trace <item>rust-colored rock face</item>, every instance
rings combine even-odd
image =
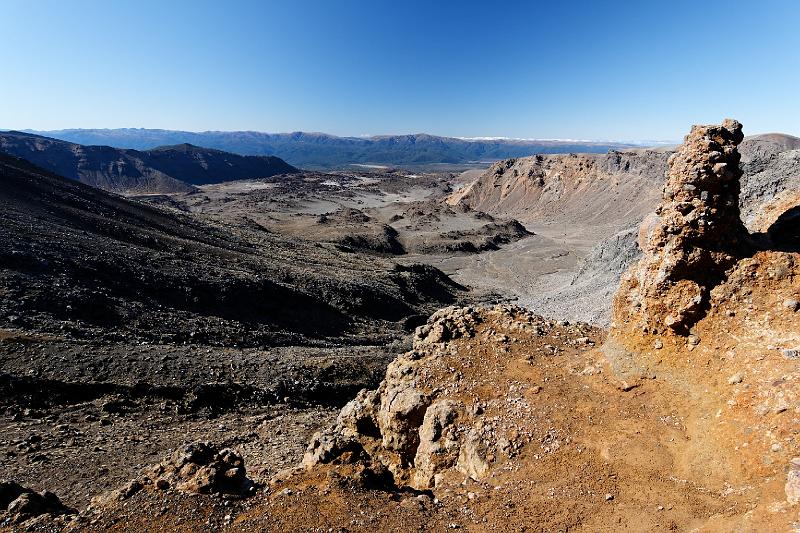
[[[705,314],[709,301],[709,293],[724,277],[724,272],[747,252],[747,232],[740,218],[738,201],[741,175],[737,145],[743,140],[742,125],[734,120],[725,120],[721,126],[694,126],[681,147],[669,158],[669,169],[661,203],[640,228],[639,240],[644,256],[623,278],[613,306],[614,326],[638,327],[647,332],[685,334]]]

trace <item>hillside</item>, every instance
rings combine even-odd
[[[274,156],[243,156],[185,144],[177,146],[162,147],[147,151],[142,151],[112,148],[108,146],[86,146],[21,132],[2,132],[0,136],[0,151],[29,161],[51,172],[109,191],[127,194],[186,192],[193,190],[192,186],[234,180],[270,177],[278,174],[293,173],[298,170]]]
[[[193,132],[146,129],[117,129],[111,130],[73,129],[42,132],[37,133],[81,144],[99,144],[144,150],[158,146],[186,143],[247,155],[275,155],[295,166],[305,168],[326,169],[355,164],[399,165],[462,164],[491,161],[512,157],[520,157],[540,153],[594,152],[604,153],[610,149],[621,149],[632,146],[621,143],[580,141],[497,139],[464,139],[423,134],[374,136],[370,137],[340,137],[319,133],[296,132],[274,134],[248,131],[228,132]]]
[[[770,134],[746,138],[741,145],[743,177],[742,184],[742,194],[740,204],[743,220],[751,231],[761,231],[771,224],[778,215],[790,207],[800,204],[800,138],[779,134]]]
[[[660,187],[669,152],[657,150],[636,150],[625,152],[612,151],[606,154],[572,154],[540,155],[497,162],[472,183],[452,194],[447,201],[452,204],[463,203],[474,209],[512,216],[523,222],[540,222],[553,225],[567,221],[570,226],[609,227],[615,228],[637,220],[650,210],[659,197]]]
[[[397,321],[420,312],[427,303],[451,301],[454,286],[433,268],[396,267],[390,262],[372,258],[361,263],[356,256],[304,242],[260,232],[237,231],[199,221],[191,217],[125,199],[46,172],[22,160],[0,154],[0,205],[4,214],[2,265],[4,286],[0,324],[27,325],[38,330],[82,331],[82,337],[115,326],[139,337],[185,339],[191,330],[202,330],[204,339],[257,345],[275,343],[280,339],[337,337],[374,321]]]

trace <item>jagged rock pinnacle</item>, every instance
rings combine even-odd
[[[642,224],[639,234],[639,244],[645,256],[624,276],[614,302],[613,312],[615,325],[632,324],[652,333],[667,331],[684,334],[701,318],[708,303],[709,291],[723,279],[725,271],[747,251],[747,231],[740,219],[738,202],[741,176],[737,146],[743,139],[742,126],[738,121],[727,119],[720,125],[694,126],[676,153],[670,157],[666,183],[661,204]]]

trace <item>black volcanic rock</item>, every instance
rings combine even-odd
[[[265,178],[280,174],[293,173],[299,171],[276,156],[243,156],[212,149],[201,148],[187,144],[163,147],[147,151],[114,148],[107,146],[86,146],[21,132],[0,132],[0,151],[25,159],[51,172],[106,190],[122,193],[159,193],[192,191],[192,186],[241,179]]]
[[[241,230],[198,221],[190,216],[133,201],[51,174],[23,160],[0,154],[0,211],[4,220],[0,237],[0,326],[55,332],[81,338],[129,338],[167,342],[254,346],[317,343],[363,333],[359,340],[403,334],[403,321],[452,301],[461,290],[435,267],[400,267],[387,260],[358,256],[265,232]]]
[[[10,480],[0,480],[0,516],[2,525],[17,524],[29,519],[46,514],[52,515],[69,514],[75,514],[75,510],[64,505],[56,495],[48,491],[36,492]]]

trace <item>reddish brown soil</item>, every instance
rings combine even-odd
[[[119,508],[107,509],[93,522],[80,525],[89,530],[205,531],[225,528],[234,531],[384,531],[464,529],[471,531],[786,531],[797,513],[783,502],[783,467],[758,465],[769,452],[774,465],[782,464],[796,451],[796,428],[781,422],[797,415],[785,411],[764,415],[764,424],[785,437],[780,451],[771,453],[754,434],[744,446],[750,431],[744,411],[747,395],[741,386],[727,384],[728,372],[755,363],[753,359],[718,358],[724,341],[702,342],[693,349],[668,341],[653,360],[646,360],[654,377],[624,383],[614,376],[599,349],[606,333],[590,327],[557,325],[539,334],[521,317],[511,321],[495,319],[493,312],[481,311],[485,319],[474,336],[441,345],[443,356],[432,359],[421,385],[446,391],[439,396],[487,406],[482,419],[498,434],[507,436],[518,452],[495,458],[488,475],[478,482],[450,469],[432,492],[370,489],[355,481],[358,465],[327,465],[286,476],[248,500],[226,504],[221,499],[142,491]],[[730,416],[719,414],[733,389],[737,405]],[[763,369],[768,373],[786,369],[780,362]],[[642,339],[639,347],[644,351],[652,339]],[[726,379],[710,380],[712,372]]]

